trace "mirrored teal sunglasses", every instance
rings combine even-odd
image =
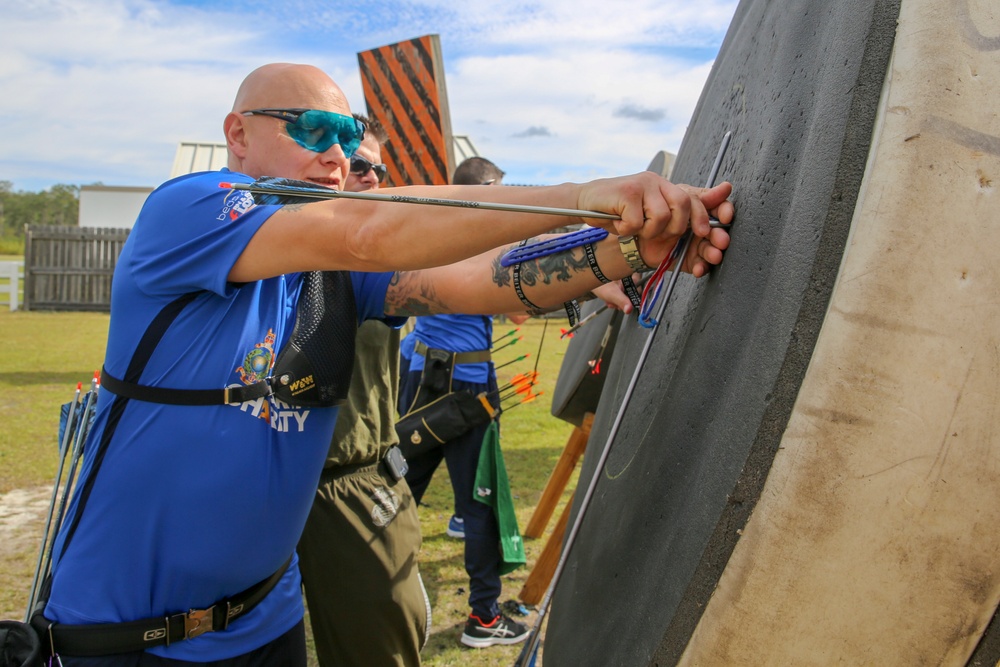
[[[241,113],[246,116],[261,115],[286,121],[286,130],[289,136],[301,146],[309,150],[320,153],[327,151],[335,144],[340,145],[346,157],[351,157],[364,139],[365,125],[353,117],[328,111],[309,109],[281,109],[267,108],[250,110]]]

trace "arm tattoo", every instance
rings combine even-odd
[[[504,287],[512,284],[512,274],[511,267],[505,267],[501,265],[501,259],[506,251],[506,249],[494,258],[491,264],[492,267],[493,281],[498,287]]]
[[[590,268],[584,253],[574,250],[542,257],[534,261],[523,263],[521,273],[521,280],[525,285],[534,286],[540,283],[550,284],[554,281],[565,282],[571,280],[575,274]]]
[[[576,248],[568,252],[542,258],[541,265],[544,272],[559,281],[564,282],[571,280],[578,273],[589,271],[589,265],[585,253]]]
[[[525,263],[515,263],[512,267],[511,273],[514,290],[518,298],[526,308],[528,312],[533,314],[540,311],[540,307],[527,298],[523,290],[521,277],[521,273]],[[527,238],[518,245],[522,247],[528,243]]]
[[[437,296],[437,292],[429,281],[421,278],[421,272],[396,272],[390,281],[386,296],[384,309],[387,314],[401,316],[421,316],[445,312],[449,312]]]
[[[564,252],[539,258],[533,261],[516,264],[513,268],[512,281],[518,297],[526,307],[529,314],[535,316],[559,310],[559,306],[549,307],[541,307],[530,301],[524,293],[523,285],[535,286],[541,283],[552,284],[553,280],[564,282],[571,280],[574,274],[586,269],[589,265],[584,253],[578,253],[574,250]],[[500,287],[506,283],[499,281],[496,270],[494,271],[495,281]]]

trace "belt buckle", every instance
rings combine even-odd
[[[203,610],[192,609],[184,616],[185,634],[186,639],[191,639],[207,632],[213,631],[213,616],[214,606]]]

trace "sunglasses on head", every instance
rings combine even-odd
[[[266,116],[286,121],[286,130],[289,136],[305,149],[320,153],[327,151],[335,144],[339,144],[347,157],[352,156],[364,138],[365,125],[353,117],[328,111],[308,109],[281,109],[267,108],[250,110],[241,113],[246,116],[257,115]]]
[[[378,182],[382,182],[387,172],[387,166],[383,164],[374,163],[359,155],[355,154],[350,158],[350,172],[360,177],[365,176],[369,170],[373,170]]]

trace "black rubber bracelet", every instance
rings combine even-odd
[[[569,323],[570,326],[574,326],[581,320],[581,311],[579,303],[576,299],[570,301],[564,302],[563,306],[566,312]]]
[[[520,270],[523,263],[519,262],[513,265],[512,275],[514,288],[519,299],[528,310],[534,312],[542,312],[541,308],[526,298],[521,285]],[[521,241],[518,247],[523,246],[528,243],[528,239]]]
[[[606,284],[612,282],[602,272],[598,264],[593,243],[588,243],[583,246],[589,266],[597,279],[603,284]]]
[[[641,305],[641,296],[636,286],[631,277],[626,277],[622,279],[622,285],[626,294],[635,308],[639,308]]]

